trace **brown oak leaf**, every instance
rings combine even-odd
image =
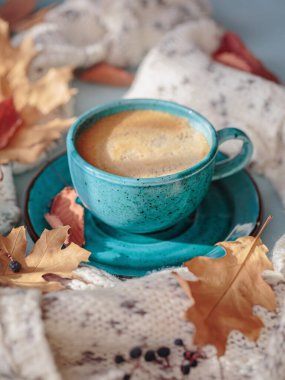
[[[31,80],[29,76],[29,65],[36,54],[34,50],[32,41],[26,38],[19,47],[12,47],[10,41],[8,27],[4,21],[0,19],[0,102],[8,98],[12,98],[16,109],[23,123],[17,128],[11,128],[9,131],[9,139],[5,146],[0,147],[0,164],[12,161],[28,164],[35,162],[40,156],[44,152],[56,141],[61,137],[63,132],[67,130],[74,120],[74,118],[65,119],[56,117],[62,106],[68,103],[77,90],[69,88],[69,83],[72,78],[72,70],[70,67],[56,68],[51,69],[38,80]],[[0,128],[0,141],[3,140],[4,128]],[[7,136],[7,128],[5,128],[5,133]]]
[[[204,257],[198,257],[188,261],[185,265],[198,279],[198,281],[188,281],[175,274],[180,284],[194,303],[186,312],[186,319],[193,322],[196,328],[194,343],[200,347],[207,344],[215,345],[219,356],[224,354],[229,333],[233,330],[237,330],[244,334],[248,339],[255,341],[259,336],[263,323],[259,317],[253,314],[253,305],[259,305],[270,311],[276,310],[276,301],[274,293],[270,286],[263,280],[261,273],[265,270],[273,270],[272,264],[267,257],[268,250],[259,239],[251,237],[242,237],[233,242],[218,243],[226,249],[226,256],[217,259]]]
[[[34,246],[31,252],[26,257],[27,239],[24,226],[13,229],[7,237],[0,235],[0,284],[10,286],[34,288],[40,288],[43,292],[56,291],[64,288],[62,281],[55,281],[56,278],[63,279],[71,279],[79,277],[72,272],[79,266],[80,262],[88,260],[90,253],[84,249],[72,243],[66,248],[61,249],[68,235],[68,226],[56,228],[50,231],[44,230],[41,236]],[[21,269],[19,273],[14,273],[9,267],[10,258],[9,260],[7,253],[21,264]],[[52,277],[52,281],[45,280]]]
[[[77,194],[74,188],[70,187],[65,187],[61,192],[54,197],[51,207],[50,212],[51,213],[45,214],[45,218],[51,227],[55,228],[61,225],[69,225],[70,227],[69,242],[72,242],[81,246],[85,243],[84,234],[84,208],[80,205],[76,203]]]
[[[126,87],[131,85],[134,79],[134,75],[124,69],[116,67],[108,63],[102,62],[95,65],[89,68],[82,70],[76,70],[77,76],[80,80],[89,82],[93,82],[107,85],[116,86]]]

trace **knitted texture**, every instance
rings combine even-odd
[[[124,379],[128,374],[132,379],[183,379],[181,365],[185,364],[184,351],[198,349],[193,344],[194,327],[192,323],[183,319],[184,311],[191,306],[192,301],[187,298],[170,271],[164,271],[141,278],[120,282],[107,275],[109,283],[105,283],[106,275],[94,268],[88,268],[90,273],[94,270],[94,277],[98,283],[98,276],[102,276],[102,285],[114,288],[105,288],[65,291],[43,295],[41,302],[39,293],[33,290],[0,289],[0,315],[1,341],[0,346],[1,370],[8,379],[59,379],[57,370],[63,380],[99,380]],[[224,380],[246,379],[259,380],[284,380],[285,366],[283,358],[285,322],[285,284],[283,276],[276,272],[267,271],[264,275],[266,280],[272,285],[278,300],[278,308],[276,313],[269,312],[258,306],[254,306],[254,312],[262,318],[264,326],[257,341],[253,343],[236,330],[229,335],[225,355],[218,358],[214,347],[209,345],[202,348],[205,358],[199,358],[196,366],[191,368],[190,378],[209,380],[219,379]],[[281,256],[285,257],[285,249],[278,248],[272,253],[276,261],[281,262]],[[144,357],[148,351],[153,351],[157,360],[147,362]],[[181,275],[190,279],[196,279],[185,269],[179,269]],[[135,347],[139,347],[142,351],[134,350],[140,358],[130,358],[130,351]],[[183,340],[184,346],[177,345],[173,342],[178,338]],[[167,358],[159,356],[166,352],[165,348],[170,350]],[[122,357],[118,365],[118,354]],[[283,265],[279,270],[284,271]],[[46,339],[43,333],[45,328]],[[165,347],[161,352],[160,347]]]
[[[12,174],[12,170],[10,165],[0,165],[0,233],[4,234],[8,233],[11,229],[18,221],[20,217],[20,210],[16,204],[16,193]]]
[[[40,306],[41,298],[39,292],[34,290],[27,291],[19,289],[0,288],[0,379],[27,380],[59,380],[60,377],[55,366],[49,346],[45,336],[44,327],[41,318],[41,311]]]
[[[175,101],[196,110],[209,119],[216,129],[233,126],[244,130],[252,140],[254,145],[254,153],[252,165],[254,169],[266,175],[273,182],[285,201],[285,188],[284,184],[285,172],[285,153],[284,149],[285,139],[285,88],[262,78],[224,65],[214,61],[210,55],[219,45],[223,30],[213,20],[201,20],[179,26],[165,36],[158,45],[151,50],[144,60],[140,67],[134,83],[125,97],[130,98],[157,98]],[[228,144],[225,151],[231,154],[236,151],[235,144]]]
[[[32,36],[34,42],[39,53],[33,62],[31,70],[35,73],[41,72],[52,66],[71,65],[75,67],[86,67],[101,61],[105,61],[118,66],[130,66],[137,65],[149,49],[155,45],[164,34],[180,23],[205,17],[211,13],[208,0],[158,0],[122,0],[118,1],[108,0],[99,0],[95,1],[89,0],[70,0],[48,12],[45,18],[45,22],[36,26],[15,38],[16,44],[26,35]]]

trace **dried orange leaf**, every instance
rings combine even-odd
[[[274,293],[269,285],[263,280],[261,273],[265,270],[273,270],[272,264],[267,257],[267,249],[260,240],[256,240],[252,237],[243,237],[234,242],[226,242],[218,244],[225,248],[227,253],[224,257],[216,259],[204,257],[196,257],[184,265],[200,280],[192,282],[180,278],[179,282],[188,292],[195,304],[186,311],[186,319],[192,321],[196,328],[194,343],[199,346],[210,344],[216,346],[219,357],[224,354],[229,333],[233,330],[237,330],[244,334],[248,339],[255,341],[258,337],[263,326],[263,322],[258,316],[253,314],[252,309],[254,305],[260,305],[272,312],[276,309],[276,301]]]
[[[69,225],[70,227],[69,242],[72,242],[81,246],[85,243],[84,234],[84,208],[80,205],[76,203],[77,195],[76,191],[71,187],[65,187],[53,200],[50,212],[49,214],[45,214],[45,217],[48,223],[54,228],[61,224],[62,225]]]
[[[25,229],[23,226],[18,228],[14,228],[6,238],[0,234],[0,275],[5,275],[12,272],[9,268],[9,260],[5,253],[8,252],[16,261],[21,261],[25,254],[27,246],[26,234],[25,233]],[[25,262],[22,263],[25,265]]]
[[[0,235],[0,284],[11,286],[28,287],[35,287],[39,288],[43,291],[53,291],[63,289],[64,287],[61,282],[48,282],[42,277],[49,273],[59,277],[71,279],[77,276],[72,273],[78,266],[81,261],[87,261],[91,253],[72,243],[66,249],[61,249],[68,235],[68,226],[65,227],[60,227],[51,231],[45,230],[37,242],[29,255],[25,257],[26,244],[25,231],[24,227],[12,230],[10,234],[6,237]],[[9,260],[6,254],[7,251],[15,260],[19,261],[22,267],[21,271],[17,273],[12,272],[8,265]]]
[[[21,117],[14,107],[14,103],[12,98],[8,98],[0,102],[0,150],[7,146],[12,137],[15,133],[18,128],[22,125],[22,121]]]
[[[18,130],[9,142],[8,146],[0,150],[0,163],[5,163],[11,161],[16,161],[24,163],[32,163],[36,161],[38,157],[50,147],[52,142],[57,141],[61,136],[62,132],[66,131],[74,121],[76,119],[73,118],[69,119],[55,119],[44,124],[35,125],[28,127],[24,126]]]
[[[17,58],[18,52],[18,50],[12,47],[9,40],[9,27],[7,23],[0,18],[0,48],[1,46],[0,55],[1,59],[0,64],[0,77],[6,73],[13,65]]]
[[[132,74],[125,70],[114,66],[107,63],[99,63],[85,70],[79,70],[77,77],[82,80],[86,81],[115,86],[121,86],[125,87],[130,86],[133,81],[134,77]]]
[[[18,33],[26,30],[44,21],[45,15],[54,7],[52,6],[47,6],[33,13],[27,17],[16,22],[12,25],[12,31]]]
[[[46,115],[58,107],[67,103],[76,92],[76,90],[68,87],[68,84],[72,77],[72,72],[71,68],[65,67],[63,68],[51,69],[40,79],[32,85],[29,81],[17,81],[18,76],[14,76],[15,79],[10,81],[12,91],[15,93],[14,97],[17,108],[20,112],[25,112],[25,107],[37,110],[39,115]]]
[[[9,21],[10,25],[22,19],[31,13],[35,7],[37,2],[37,0],[27,0],[23,1],[13,0],[8,0],[10,1],[5,1],[4,4],[1,4],[0,11],[0,17],[5,19],[5,20]]]
[[[67,104],[76,91],[68,87],[72,76],[72,68],[66,67],[55,69],[51,69],[38,80],[31,81],[28,74],[29,65],[36,53],[34,49],[32,39],[26,38],[18,48],[13,48],[10,43],[7,24],[0,19],[0,101],[9,97],[13,98],[15,107],[23,122],[17,131],[0,149],[0,163],[5,163],[11,161],[16,161],[21,163],[28,164],[35,162],[40,156],[45,151],[57,140],[61,137],[62,133],[70,126],[73,120],[55,119],[55,117],[61,110],[63,105]]]

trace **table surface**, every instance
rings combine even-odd
[[[284,21],[285,11],[285,0],[252,0],[235,0],[235,2],[226,0],[212,0],[215,19],[222,23],[225,27],[238,33],[256,55],[274,72],[278,75],[281,80],[285,83],[285,51],[284,47],[285,37],[285,25]],[[276,241],[285,231],[285,210],[276,192],[269,181],[261,176],[253,175],[259,187],[264,205],[264,216],[273,215],[273,220],[263,235],[263,240],[267,246],[271,249]],[[77,116],[89,109],[98,104],[117,99],[123,96],[126,91],[126,89],[95,85],[75,81],[74,84],[79,90],[75,102],[75,115]],[[15,180],[18,200],[20,207],[23,209],[26,191],[29,183],[39,169],[38,168],[22,174],[15,176]],[[270,28],[266,27],[270,24]]]

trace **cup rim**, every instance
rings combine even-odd
[[[189,107],[184,106],[175,102],[157,99],[147,98],[128,98],[100,104],[80,115],[70,128],[69,128],[66,141],[68,158],[72,157],[75,161],[83,170],[94,174],[99,178],[107,181],[126,185],[145,186],[159,185],[163,183],[174,182],[196,174],[210,164],[216,157],[218,145],[217,140],[217,135],[215,129],[208,119],[198,112]],[[121,176],[104,171],[88,163],[79,153],[76,148],[75,141],[74,142],[76,134],[82,125],[95,114],[105,111],[111,107],[116,108],[122,106],[134,105],[134,110],[141,110],[150,109],[162,112],[167,112],[171,113],[171,109],[175,109],[183,112],[186,116],[181,116],[189,119],[189,115],[193,114],[207,124],[209,129],[212,142],[210,149],[206,156],[200,161],[194,165],[182,171],[164,176],[144,178],[137,178]],[[164,111],[159,109],[159,105],[161,105],[170,108],[170,111]],[[149,108],[142,108],[142,106],[150,106]],[[157,108],[151,106],[153,106],[157,105]],[[125,111],[117,111],[121,113]]]

